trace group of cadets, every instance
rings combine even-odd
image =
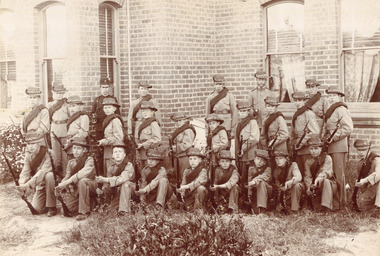
[[[27,189],[35,189],[32,205],[37,212],[53,216],[57,214],[56,196],[69,211],[65,216],[76,216],[77,220],[86,219],[94,207],[93,198],[102,194],[102,203],[108,205],[118,205],[118,215],[133,213],[132,200],[156,208],[164,209],[171,196],[176,196],[185,210],[210,210],[220,213],[261,213],[271,210],[286,212],[297,212],[303,207],[319,211],[328,211],[346,208],[346,193],[345,170],[349,136],[354,127],[347,106],[343,101],[344,93],[334,86],[327,88],[324,98],[318,88],[319,84],[314,78],[306,81],[308,92],[298,90],[291,95],[297,108],[292,118],[290,132],[283,114],[278,109],[279,101],[266,86],[269,77],[261,70],[255,74],[257,86],[249,92],[247,100],[237,101],[225,86],[225,78],[220,75],[213,76],[214,90],[206,99],[206,148],[194,148],[196,132],[188,116],[181,112],[175,112],[171,117],[176,127],[169,137],[169,151],[163,148],[161,133],[161,115],[157,102],[149,93],[151,86],[146,82],[138,82],[139,97],[131,102],[128,116],[127,127],[124,128],[117,99],[109,94],[110,80],[100,79],[100,96],[93,101],[91,116],[81,110],[83,103],[78,95],[63,97],[67,90],[62,84],[53,86],[53,101],[46,108],[41,102],[41,90],[31,87],[26,90],[30,103],[30,110],[25,116],[22,127],[27,145],[24,166],[20,175],[18,189],[23,195]],[[358,177],[355,190],[361,191],[355,200],[358,210],[380,207],[380,156],[371,151],[371,146],[366,140],[357,140],[354,145],[362,159],[358,164]],[[168,168],[174,169],[176,184],[171,184],[168,178]],[[172,166],[168,167],[168,156],[172,158]],[[90,124],[95,132],[95,138],[90,131]]]

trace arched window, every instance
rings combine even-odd
[[[48,101],[52,101],[52,89],[53,83],[62,83],[65,78],[66,66],[66,60],[67,56],[66,52],[67,42],[67,36],[66,7],[61,4],[55,4],[47,7],[42,10],[43,20],[44,54],[43,56],[44,64],[43,62],[44,70],[43,69],[44,77],[44,81],[47,86],[48,97]]]
[[[342,54],[342,66],[343,64],[342,74],[346,101],[353,102],[380,102],[380,82],[379,78],[380,66],[380,6],[377,0],[341,0],[341,7]]]
[[[0,108],[10,108],[11,101],[12,97],[12,88],[16,81],[16,62],[14,45],[15,35],[15,21],[14,12],[7,10],[0,10]]]
[[[101,78],[108,78],[114,81],[114,85],[117,85],[119,78],[119,69],[118,65],[119,61],[118,34],[118,24],[117,9],[110,4],[106,3],[99,4],[99,34],[100,56],[100,68]]]
[[[272,78],[270,80],[270,89],[279,91],[280,101],[289,101],[289,96],[293,91],[298,90],[305,89],[305,65],[303,52],[304,46],[304,7],[302,3],[280,2],[265,7],[266,33],[266,64]]]

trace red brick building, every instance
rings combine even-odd
[[[212,76],[218,72],[227,78],[227,86],[238,99],[243,99],[255,85],[254,72],[263,68],[272,76],[269,85],[285,101],[292,101],[291,92],[298,89],[305,89],[304,80],[314,75],[323,85],[339,85],[345,92],[355,124],[355,130],[351,140],[358,136],[373,140],[380,145],[380,87],[379,83],[380,19],[380,5],[374,0],[312,0],[296,1],[232,0],[117,0],[113,1],[91,0],[31,1],[13,0],[0,0],[0,64],[1,108],[15,109],[25,104],[25,88],[33,85],[43,89],[45,103],[51,98],[52,81],[63,82],[72,94],[79,94],[87,104],[88,111],[91,102],[98,94],[100,76],[107,76],[115,80],[114,93],[122,104],[122,114],[126,119],[130,98],[137,94],[136,82],[147,79],[153,86],[152,93],[158,101],[164,115],[164,133],[172,129],[169,117],[173,111],[184,110],[192,117],[203,117],[205,112],[205,98],[212,90]],[[281,108],[289,118],[294,110],[293,103],[282,103]]]

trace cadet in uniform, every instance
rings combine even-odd
[[[62,177],[64,176],[67,164],[67,155],[63,148],[67,141],[67,124],[69,117],[69,111],[67,102],[67,98],[63,97],[67,90],[62,84],[53,85],[53,95],[54,101],[48,104],[50,120],[51,120],[51,139],[52,149],[54,152],[53,156],[54,158],[54,164],[58,169],[59,167]]]
[[[306,102],[305,105],[309,108],[315,113],[317,117],[317,121],[320,127],[321,129],[322,127],[323,120],[324,116],[324,112],[328,109],[328,104],[326,99],[322,94],[322,93],[318,91],[318,86],[319,88],[320,84],[314,77],[310,78],[305,81],[306,86],[309,90],[309,98]]]
[[[34,131],[30,131],[25,134],[25,140],[27,144],[23,168],[20,174],[19,181],[18,191],[20,191],[23,195],[27,189],[31,189],[35,190],[32,202],[32,205],[38,213],[47,213],[48,218],[57,214],[56,203],[56,198],[54,192],[55,181],[50,159],[46,147],[40,143],[45,139],[42,138],[40,133]]]
[[[228,132],[230,137],[232,138],[235,136],[235,132],[236,126],[238,119],[235,97],[229,91],[225,86],[225,78],[221,75],[216,75],[213,77],[214,85],[214,91],[207,97],[206,102],[206,116],[212,113],[216,114],[224,121],[222,124]]]
[[[340,192],[340,208],[345,207],[346,201],[345,175],[344,171],[346,167],[346,157],[348,150],[348,137],[353,130],[353,123],[347,105],[341,101],[345,94],[335,86],[330,86],[326,91],[328,98],[330,107],[327,110],[325,116],[325,134],[326,138],[325,142],[328,146],[327,153],[332,157],[334,173],[336,177]],[[332,138],[329,139],[335,130],[336,131]]]

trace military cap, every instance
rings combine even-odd
[[[38,133],[34,130],[32,130],[30,131],[26,133],[25,132],[24,138],[26,142],[30,144],[35,143],[37,143],[43,141],[44,138]]]
[[[142,101],[140,107],[142,109],[151,109],[155,111],[157,111],[157,108],[155,107],[153,102],[151,101]]]
[[[54,83],[53,86],[52,90],[57,93],[63,93],[67,92],[67,90],[62,83],[56,84],[58,83]]]
[[[294,91],[296,92],[292,93],[292,98],[295,100],[305,100],[307,99],[307,95],[305,91]]]
[[[29,95],[41,95],[42,93],[42,91],[37,87],[28,87],[25,91],[26,94]]]
[[[273,152],[274,156],[282,156],[287,157],[289,155],[287,151],[283,150],[276,150]]]
[[[246,109],[250,109],[251,107],[251,106],[247,100],[240,100],[236,102],[238,103],[237,104],[236,107],[240,110]]]
[[[357,139],[354,143],[354,147],[358,149],[363,148],[368,148],[370,145],[368,141],[363,139]]]
[[[326,91],[327,94],[337,94],[341,96],[345,96],[345,94],[340,90],[338,86],[329,86],[327,90]]]
[[[189,119],[189,117],[183,112],[176,112],[171,115],[171,120],[176,121],[182,120],[185,119]]]
[[[124,148],[124,149],[128,148],[127,144],[126,146],[125,143],[121,141],[117,141],[113,146],[112,144],[112,148],[116,148],[116,147],[120,148]]]
[[[312,77],[310,78],[305,81],[305,85],[308,87],[313,86],[320,86],[320,84],[316,79],[315,77]]]
[[[228,150],[221,150],[219,153],[219,154],[218,158],[221,159],[225,159],[234,160],[234,157],[232,157],[231,152]]]
[[[266,72],[262,70],[258,70],[254,75],[254,77],[263,79],[267,79],[270,78],[269,74],[268,76]]]
[[[85,137],[73,137],[71,143],[73,145],[75,145],[88,148],[91,146],[87,143],[87,141]]]
[[[223,75],[217,74],[213,76],[213,81],[217,83],[224,83],[225,81],[225,77]]]
[[[107,97],[103,99],[102,104],[103,106],[108,105],[112,105],[116,107],[120,108],[120,105],[119,105],[114,97]]]
[[[100,79],[100,83],[101,87],[103,85],[108,85],[108,86],[113,84],[113,82],[110,78],[104,77],[106,78],[102,78]]]
[[[260,157],[267,160],[269,159],[269,154],[267,150],[257,149],[255,151],[256,157]]]
[[[80,96],[76,95],[71,95],[73,96],[69,96],[67,99],[67,103],[70,104],[80,104],[80,105],[84,104],[81,100]]]
[[[197,156],[203,158],[206,156],[201,152],[202,151],[198,148],[192,147],[188,149],[186,154],[188,155],[186,156]]]
[[[225,121],[218,116],[219,115],[212,113],[214,114],[210,114],[205,118],[207,119],[205,119],[207,123],[212,122],[210,121],[215,121],[220,123],[220,124],[224,122]]]
[[[307,142],[308,146],[311,147],[322,147],[323,145],[323,143],[319,136],[314,136],[310,138],[309,139]]]
[[[264,101],[265,103],[273,106],[277,106],[280,105],[278,97],[271,96],[267,96]]]
[[[157,150],[159,149],[154,149],[152,148],[148,150],[147,154],[147,158],[152,159],[160,160],[164,159],[163,155],[162,155],[161,151]]]
[[[139,81],[138,83],[138,87],[139,87],[149,88],[147,89],[151,88],[153,87],[146,81]]]

